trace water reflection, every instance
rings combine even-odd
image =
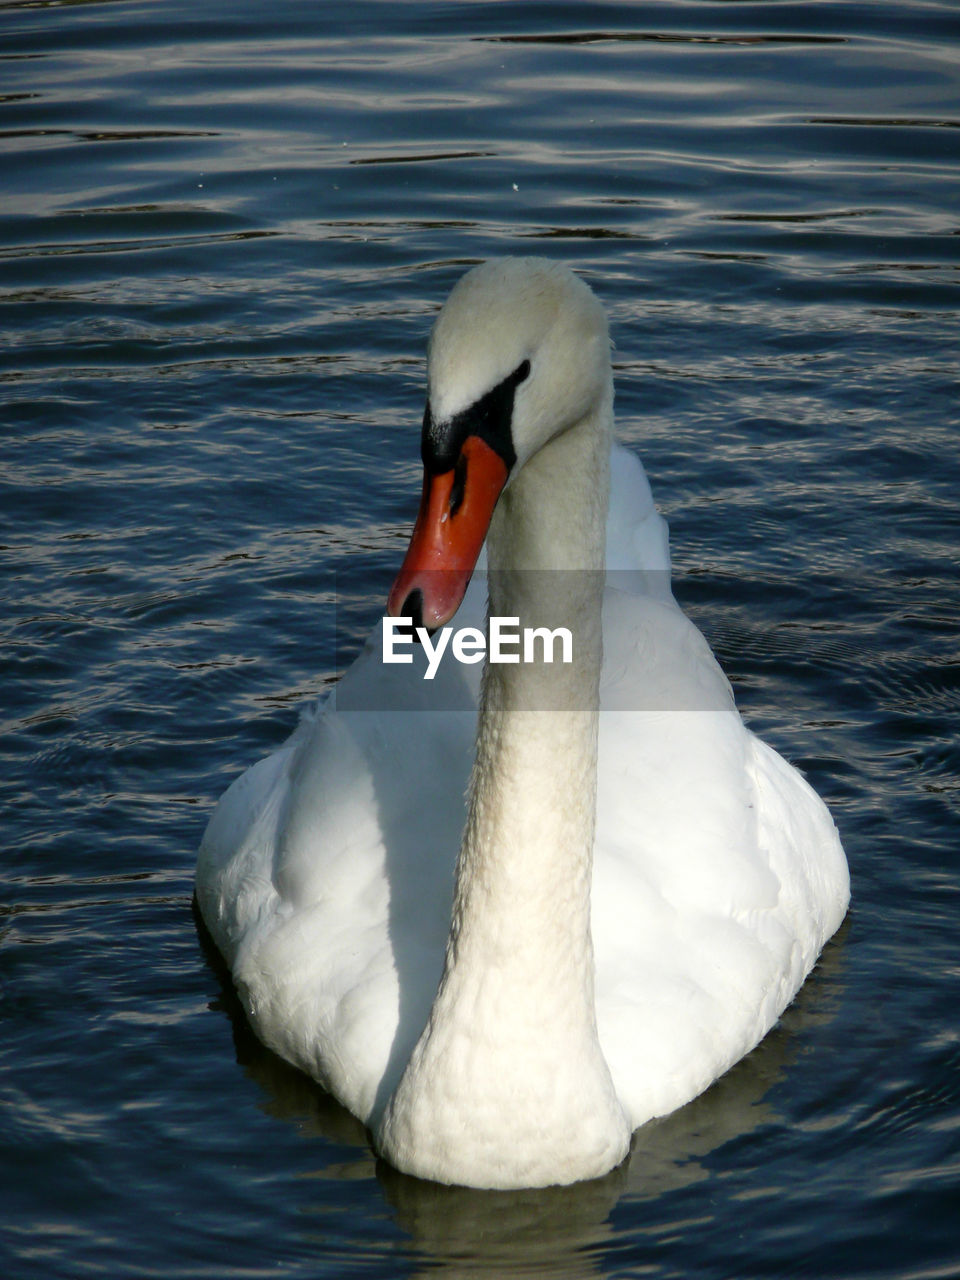
[[[588,31],[577,33],[485,36],[477,38],[489,43],[560,45],[587,45],[601,43],[636,43],[738,46],[789,45],[826,45],[847,43],[847,37],[804,34],[718,34],[647,31],[643,32],[623,31]]]
[[[377,1180],[399,1229],[406,1235],[425,1276],[440,1274],[462,1280],[491,1273],[501,1277],[540,1275],[580,1280],[604,1273],[604,1249],[624,1240],[610,1219],[618,1204],[648,1205],[636,1214],[632,1247],[645,1252],[659,1248],[664,1228],[662,1210],[651,1207],[672,1194],[694,1188],[710,1179],[712,1158],[722,1147],[786,1122],[771,1094],[787,1077],[814,1031],[832,1021],[843,1001],[846,922],[774,1032],[704,1094],[680,1110],[636,1131],[628,1160],[604,1178],[571,1186],[506,1192],[444,1186],[403,1175],[375,1156],[364,1126],[315,1083],[264,1047],[251,1032],[227,973],[195,911],[205,957],[222,985],[218,1007],[230,1017],[237,1060],[262,1092],[263,1112],[296,1127],[299,1137],[334,1147],[329,1159],[296,1184],[304,1190],[299,1211],[312,1223],[329,1218],[331,1208],[319,1186]],[[713,1218],[712,1201],[696,1199],[692,1207],[701,1224]]]

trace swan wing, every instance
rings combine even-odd
[[[439,980],[450,918],[455,857],[460,840],[476,724],[470,669],[447,663],[431,686],[408,666],[385,666],[380,660],[380,628],[331,696],[306,716],[284,746],[235,780],[214,811],[201,846],[195,888],[203,917],[228,965],[252,1026],[270,1048],[321,1082],[353,1113],[367,1122],[389,1095],[424,1024]]]
[[[849,897],[847,870],[835,826],[824,804],[797,771],[746,729],[736,711],[729,685],[700,633],[671,601],[607,591],[604,625],[605,661],[601,703],[597,827],[592,906],[599,1035],[617,1090],[634,1126],[667,1113],[697,1095],[760,1040],[790,1002],[843,917]]]

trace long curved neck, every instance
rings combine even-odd
[[[548,974],[554,983],[559,972],[576,973],[592,1012],[593,973],[589,929],[589,895],[595,815],[604,538],[609,485],[609,435],[603,427],[611,412],[606,405],[550,444],[529,461],[497,507],[489,538],[489,617],[518,618],[520,628],[568,629],[572,634],[572,662],[564,663],[556,642],[553,661],[488,664],[484,672],[477,743],[467,820],[458,864],[454,922],[446,968],[462,963],[481,965],[490,945],[502,950],[512,969],[536,968],[536,973],[524,974],[523,989],[530,991]]]
[[[574,662],[489,664],[484,674],[476,757],[457,875],[453,917],[443,975],[429,1021],[390,1104],[379,1137],[382,1149],[422,1176],[493,1186],[535,1185],[593,1176],[612,1167],[623,1155],[630,1135],[599,1046],[596,1030],[590,900],[595,814],[604,537],[607,503],[611,398],[606,396],[595,412],[534,455],[500,501],[490,532],[490,616],[519,618],[521,626],[567,626],[573,630]]]

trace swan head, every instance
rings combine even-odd
[[[428,349],[428,395],[421,440],[424,480],[420,507],[407,555],[388,598],[388,612],[433,629],[449,621],[458,608],[474,568],[499,497],[533,455],[582,420],[610,393],[610,345],[605,314],[590,288],[563,265],[541,259],[509,258],[485,263],[468,272],[454,287],[434,326]]]

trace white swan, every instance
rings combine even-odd
[[[304,719],[285,746],[234,782],[212,817],[201,848],[195,888],[203,917],[231,969],[251,1023],[265,1044],[315,1077],[371,1128],[377,1149],[400,1170],[443,1182],[504,1188],[566,1183],[603,1174],[625,1158],[633,1129],[693,1098],[758,1042],[790,1001],[845,913],[850,890],[844,855],[827,809],[796,771],[745,729],[709,647],[669,595],[667,537],[638,462],[611,441],[612,381],[606,320],[592,292],[566,268],[539,260],[507,259],[470,271],[453,290],[432,332],[423,447],[426,475],[420,516],[389,607],[438,628],[457,611],[489,524],[489,614],[535,625],[575,627],[575,661],[486,665],[477,712],[478,669],[447,656],[435,681],[426,682],[421,651],[412,666],[382,664],[380,630],[325,704]],[[483,591],[473,582],[458,619],[483,626]]]

